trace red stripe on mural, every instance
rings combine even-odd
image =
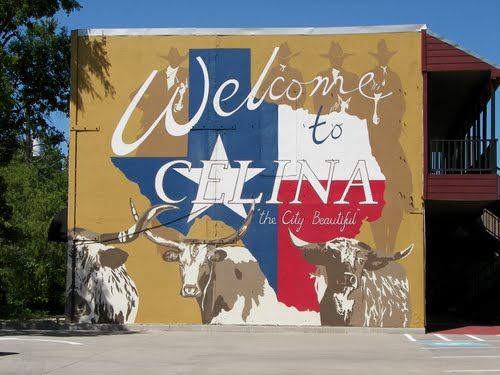
[[[324,242],[339,237],[354,238],[359,232],[363,221],[373,221],[379,218],[385,202],[383,198],[385,186],[385,181],[371,181],[370,186],[375,204],[360,204],[365,198],[363,187],[357,186],[351,187],[345,199],[350,204],[334,204],[333,202],[340,199],[347,185],[347,181],[332,181],[328,202],[324,204],[312,188],[309,183],[303,183],[299,199],[302,203],[296,204],[284,203],[279,205],[278,214],[278,258],[277,287],[279,300],[289,306],[294,306],[300,310],[312,310],[319,311],[319,305],[314,287],[314,279],[310,275],[315,272],[316,267],[305,261],[299,250],[292,244],[288,232],[289,228],[298,237],[309,242]],[[279,193],[279,200],[283,202],[290,202],[294,200],[298,181],[283,181]],[[327,182],[321,182],[325,188]]]

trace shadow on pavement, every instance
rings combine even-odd
[[[0,337],[5,336],[42,336],[65,337],[91,337],[111,335],[123,335],[136,334],[141,333],[136,331],[122,330],[65,330],[59,329],[61,330],[0,330]]]
[[[73,337],[87,337],[118,335],[141,333],[136,329],[131,329],[128,325],[114,324],[71,323],[67,323],[59,320],[59,319],[42,320],[30,320],[24,321],[6,320],[0,321],[0,336],[9,336],[24,335],[29,336],[50,336]]]
[[[485,332],[490,331],[496,334],[500,333],[500,318],[482,317],[461,316],[455,313],[453,314],[428,315],[427,318],[426,329],[426,333],[441,332],[449,331],[451,333],[465,332],[470,333],[471,329]]]
[[[16,352],[0,352],[0,357],[4,356],[15,355],[20,354]]]

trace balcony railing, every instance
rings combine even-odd
[[[478,173],[496,173],[497,169],[496,139],[472,139],[458,140],[431,140],[430,149],[430,174],[455,174]]]

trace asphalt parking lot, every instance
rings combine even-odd
[[[500,335],[465,335],[402,333],[354,333],[265,331],[183,331],[149,330],[145,332],[61,331],[0,331],[0,374],[192,374],[196,373],[211,374],[412,374],[480,373],[500,373]]]

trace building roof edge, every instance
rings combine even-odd
[[[356,26],[340,27],[299,27],[277,28],[132,28],[88,29],[77,29],[78,36],[157,36],[180,35],[323,35],[346,34],[384,33],[403,32],[418,32],[427,28],[425,24],[409,24],[405,25]]]

